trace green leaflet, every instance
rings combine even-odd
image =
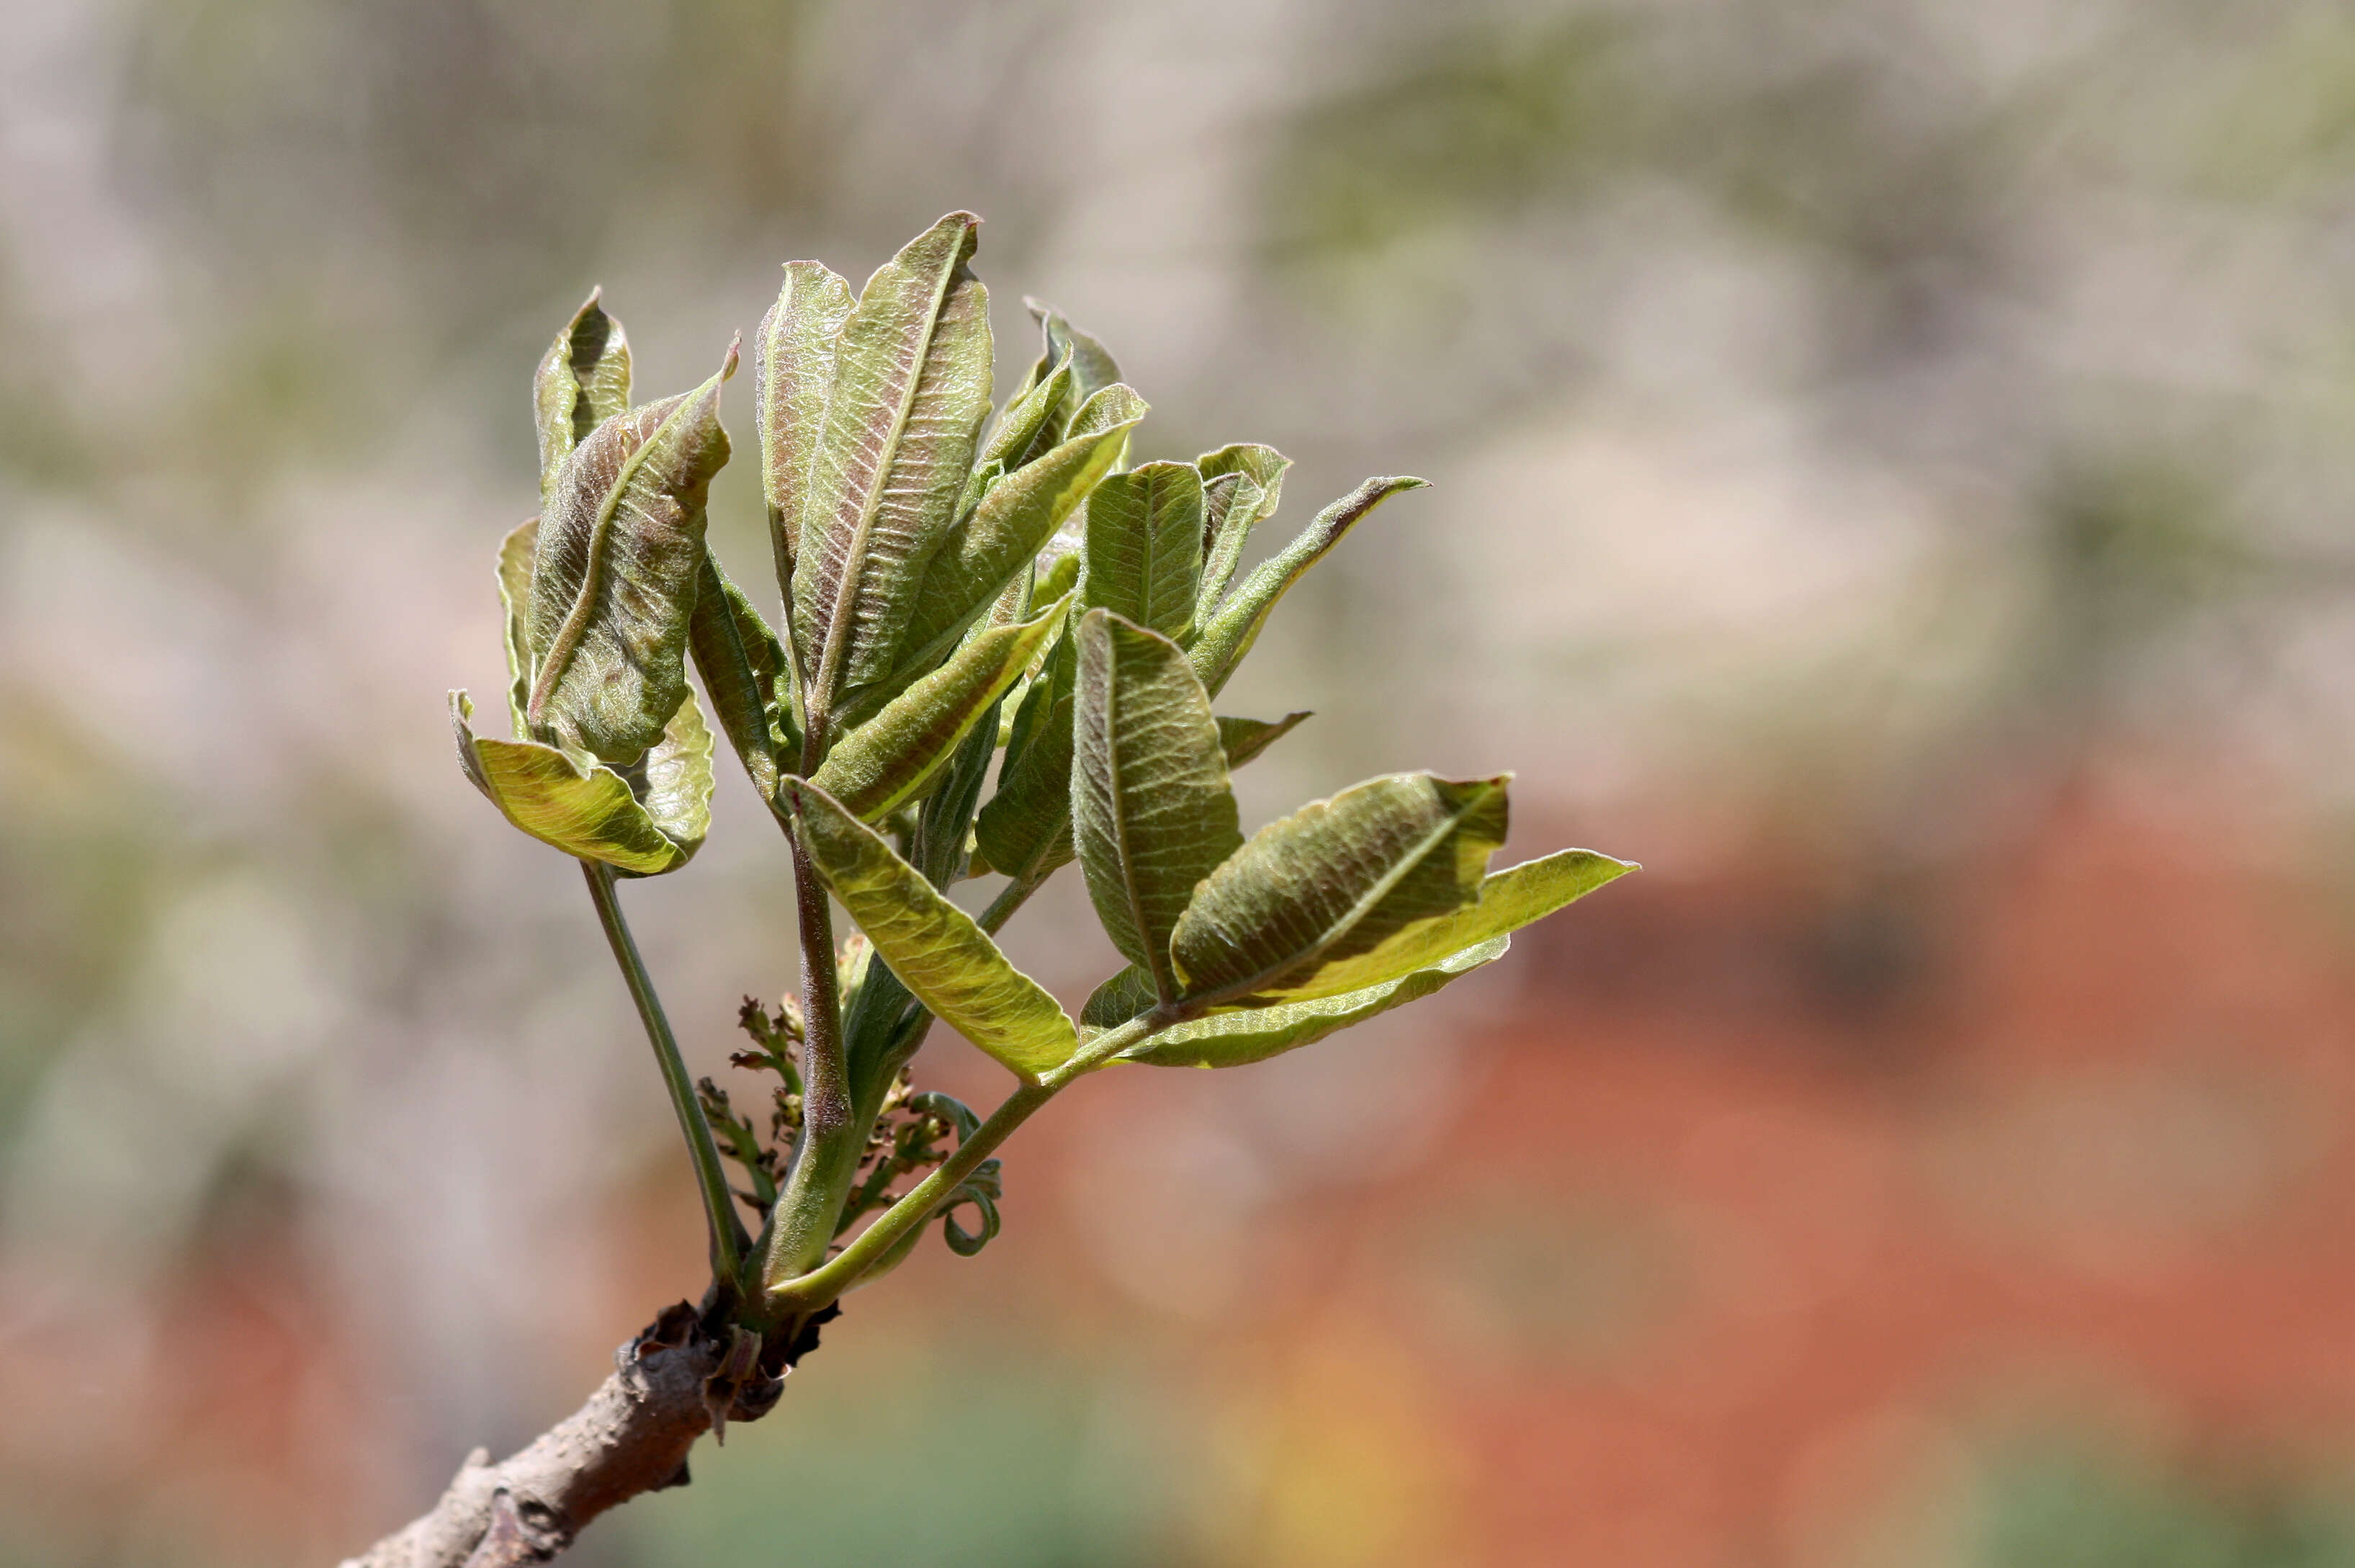
[[[848,283],[816,261],[786,262],[781,292],[757,330],[754,357],[756,425],[763,489],[780,592],[790,598],[794,564],[811,480],[811,472],[836,365],[837,340],[852,306]]]
[[[1276,601],[1360,518],[1393,494],[1425,485],[1426,481],[1411,477],[1378,477],[1365,480],[1358,488],[1326,509],[1285,549],[1256,569],[1201,628],[1189,650],[1196,670],[1215,697],[1252,645]]]
[[[1273,721],[1221,716],[1216,721],[1230,772],[1241,767],[1265,751],[1270,745],[1313,715],[1311,710],[1299,710]]]
[[[689,629],[689,648],[724,731],[764,802],[773,802],[778,782],[799,751],[790,707],[790,680],[779,640],[707,550],[698,577],[698,588]]]
[[[1050,651],[1041,670],[1031,681],[1015,718],[996,793],[977,815],[975,832],[980,854],[989,866],[1017,879],[1042,877],[1071,858],[1070,809],[1077,660],[1074,639],[1067,634]]]
[[[990,405],[991,348],[986,290],[965,266],[975,247],[979,219],[961,211],[944,218],[874,272],[842,327],[824,424],[813,462],[793,581],[794,629],[810,680],[804,700],[813,724],[822,726],[842,690],[889,676],[925,564],[952,524],[971,469],[978,428]]]
[[[1204,562],[1198,623],[1207,624],[1228,588],[1252,528],[1273,514],[1279,505],[1284,476],[1292,462],[1273,448],[1257,443],[1235,443],[1199,456],[1194,464],[1204,479],[1207,493],[1215,488],[1220,495],[1217,504],[1206,505],[1203,548]]]
[[[1060,313],[1038,299],[1026,296],[1025,304],[1044,333],[1045,347],[1026,384],[1026,389],[1044,380],[1059,362],[1070,360],[1071,378],[1067,409],[1077,410],[1101,390],[1122,380],[1119,365],[1098,339],[1076,328]]]
[[[999,462],[1010,472],[1044,453],[1060,440],[1066,406],[1076,408],[1081,400],[1071,398],[1072,373],[1068,351],[1045,378],[1025,387],[1006,407],[980,454],[979,464]]]
[[[1156,462],[1103,478],[1088,497],[1084,539],[1086,595],[1089,606],[1107,609],[1139,625],[1182,643],[1192,632],[1201,573],[1204,498],[1201,476],[1191,464]]]
[[[588,756],[530,741],[477,738],[471,731],[472,705],[463,692],[450,694],[451,719],[462,767],[470,780],[519,829],[566,852],[641,876],[676,869],[692,857],[708,831],[711,784],[711,739],[691,694],[683,699],[662,740],[646,759],[645,799],[636,797],[621,773]]]
[[[1259,1061],[1315,1041],[1397,1007],[1432,994],[1455,979],[1503,955],[1510,939],[1501,936],[1454,954],[1402,977],[1334,996],[1216,1013],[1158,1031],[1114,1059],[1153,1065],[1221,1068]]]
[[[729,457],[729,443],[719,419],[719,389],[738,363],[733,345],[720,371],[698,389],[607,420],[573,451],[558,477],[555,510],[542,517],[525,628],[534,657],[534,678],[527,710],[531,733],[621,766],[636,762],[659,738],[686,695],[684,656],[701,560],[709,483]]]
[[[812,781],[863,821],[876,822],[921,795],[953,757],[967,734],[1023,672],[1059,627],[1070,602],[1067,597],[1028,622],[990,628],[970,640],[940,669],[913,683],[868,720],[837,741]]]
[[[1328,964],[1292,994],[1302,997],[1335,995],[1396,980],[1464,949],[1502,936],[1546,916],[1638,867],[1593,852],[1574,848],[1518,865],[1484,879],[1475,901],[1452,912],[1407,924],[1369,950]]]
[[[534,375],[534,401],[540,462],[542,516],[553,514],[556,476],[563,461],[597,425],[627,411],[631,383],[631,362],[626,336],[619,323],[602,309],[600,290],[592,293],[543,357]]]
[[[1111,466],[1124,432],[1145,415],[1146,406],[1124,386],[1103,392],[1083,411],[1089,423],[1044,455],[1008,475],[987,491],[972,515],[954,529],[931,559],[916,592],[895,681],[922,674],[944,656],[1016,575],[1028,566]]]
[[[1153,980],[1144,970],[1132,963],[1098,986],[1088,997],[1080,1015],[1081,1032],[1083,1040],[1131,1019],[1158,1004],[1159,999]]]
[[[1178,921],[1172,945],[1175,967],[1188,997],[1220,1002],[1309,994],[1322,967],[1371,950],[1407,924],[1452,912],[1476,899],[1487,859],[1507,835],[1507,777],[1452,782],[1426,773],[1387,775],[1363,783],[1264,827],[1209,876]]]
[[[1034,592],[1037,597],[1045,598],[1058,597],[1077,586],[1081,565],[1081,557],[1075,552],[1056,557],[1039,570]]]
[[[882,839],[820,789],[803,780],[788,778],[783,786],[812,862],[900,981],[932,1012],[1030,1083],[1067,1061],[1078,1045],[1074,1026],[1043,988],[1014,967],[970,916],[940,894]]]
[[[531,681],[531,658],[524,619],[529,598],[539,520],[535,517],[510,532],[502,542],[497,569],[500,594],[504,613],[504,643],[509,678],[507,698],[514,734],[520,738],[527,734],[527,707]]]
[[[1173,999],[1179,988],[1169,960],[1169,938],[1199,883],[1242,845],[1226,760],[1206,694],[1175,642],[1098,607],[1079,622],[1075,745],[1071,803],[1074,843],[1100,922],[1122,955],[1148,972],[1162,1000]]]

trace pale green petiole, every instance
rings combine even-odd
[[[732,1289],[741,1288],[742,1233],[718,1147],[659,999],[620,907],[613,869],[601,863],[582,860],[583,872],[609,944],[630,990],[655,1056],[689,1150],[707,1213],[711,1263],[714,1277]]]

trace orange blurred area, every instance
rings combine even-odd
[[[855,280],[945,209],[978,210],[1002,395],[1033,354],[1032,293],[1103,338],[1152,407],[1140,460],[1263,439],[1296,458],[1265,551],[1367,474],[1423,474],[1288,596],[1221,708],[1316,716],[1235,779],[1247,829],[1377,772],[1517,773],[1510,862],[1576,843],[1645,863],[1444,994],[1278,1061],[1220,1073],[1123,1067],[1085,1082],[1006,1147],[1005,1232],[970,1261],[937,1244],[849,1302],[768,1418],[590,1531],[581,1568],[944,1563],[965,1568],[2355,1568],[2355,21],[2328,0],[2231,6],[1925,0],[1550,0],[820,4],[16,0],[0,86],[0,1563],[37,1568],[262,1568],[336,1561],[426,1506],[473,1446],[509,1451],[576,1405],[634,1329],[702,1283],[697,1201],[660,1085],[571,868],[488,811],[451,764],[443,691],[502,686],[493,552],[535,498],[530,367],[591,285],[627,325],[645,397],[686,387],[767,306],[783,260],[818,255]],[[623,893],[695,1070],[726,1076],[739,1001],[794,985],[785,857],[758,801],[728,775],[695,864]],[[1069,873],[1007,933],[1011,956],[1074,1005],[1119,963]],[[743,377],[722,398],[741,457],[712,487],[712,545],[765,611],[773,595]],[[915,1076],[986,1111],[1007,1080],[943,1029]]]

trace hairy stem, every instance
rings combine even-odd
[[[735,1209],[718,1147],[664,1009],[620,907],[613,868],[583,859],[584,875],[612,951],[627,984],[654,1051],[691,1157],[707,1215],[713,1277],[731,1291],[741,1289],[745,1234]]]
[[[954,1153],[823,1266],[768,1287],[771,1307],[804,1309],[824,1306],[848,1291],[911,1231],[925,1222],[953,1196],[957,1187],[1018,1126],[1073,1081],[1155,1030],[1176,1019],[1158,1011],[1132,1020],[1096,1038],[1069,1062],[1037,1083],[1021,1084]]]
[[[807,1270],[823,1258],[865,1142],[865,1129],[857,1125],[850,1097],[830,907],[826,891],[796,832],[789,831],[798,915],[804,997],[803,1125],[782,1193],[773,1211],[762,1267],[764,1286]]]
[[[1039,1084],[1022,1084],[954,1154],[824,1265],[769,1287],[768,1301],[773,1308],[804,1309],[822,1306],[845,1293],[907,1232],[923,1222],[1000,1142],[1051,1098],[1056,1091]]]

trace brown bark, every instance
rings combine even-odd
[[[781,1375],[816,1340],[815,1317],[752,1367],[737,1367],[747,1336],[714,1338],[697,1323],[697,1308],[682,1302],[616,1352],[617,1368],[579,1410],[511,1457],[495,1466],[485,1450],[474,1450],[432,1509],[340,1568],[507,1568],[553,1560],[595,1517],[641,1493],[688,1482],[688,1451],[719,1414],[730,1422],[748,1422],[767,1413],[782,1392]]]

